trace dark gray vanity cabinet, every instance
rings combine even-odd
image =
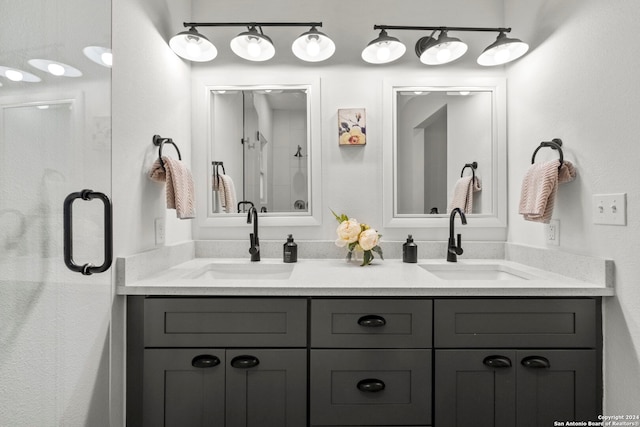
[[[195,426],[246,427],[549,427],[555,421],[593,421],[602,410],[602,368],[601,303],[599,298],[298,298],[152,297],[132,296],[127,299],[127,426],[132,427]]]
[[[434,301],[435,391],[435,425],[457,427],[539,427],[553,425],[554,420],[595,421],[601,409],[599,342],[599,302],[593,299],[487,299],[455,300]]]
[[[422,426],[431,425],[432,367],[432,300],[382,299],[312,299],[311,304],[310,393],[310,425],[315,427],[326,426]]]
[[[302,299],[164,298],[130,298],[134,317],[141,309],[142,329],[134,332],[143,343],[143,348],[129,348],[130,360],[142,369],[140,412],[128,414],[128,425],[189,427],[194,426],[257,427],[269,426],[299,427],[307,424],[307,301]]]

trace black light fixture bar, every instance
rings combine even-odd
[[[214,44],[196,30],[197,27],[246,27],[246,31],[242,32],[231,41],[230,45],[233,52],[240,57],[252,61],[265,61],[273,57],[275,49],[271,40],[263,31],[263,27],[308,27],[309,30],[300,35],[292,44],[292,50],[295,56],[306,62],[317,62],[327,60],[335,51],[335,44],[328,36],[316,29],[323,26],[322,22],[254,22],[183,22],[183,26],[188,29],[171,38],[169,43],[173,51],[178,55],[189,60],[202,62],[214,59],[217,54],[217,49]]]
[[[184,22],[183,24],[185,28],[196,27],[302,27],[322,27],[322,22]]]
[[[422,63],[429,65],[440,65],[454,61],[464,55],[468,48],[467,44],[457,38],[448,35],[448,31],[477,32],[492,32],[499,33],[495,42],[488,46],[477,59],[478,64],[485,66],[500,65],[514,60],[525,54],[528,49],[528,45],[519,39],[509,38],[505,35],[511,32],[511,28],[505,27],[462,27],[440,26],[414,26],[375,24],[372,29],[380,31],[380,35],[368,44],[362,52],[362,58],[367,62],[374,64],[385,64],[396,60],[404,54],[406,48],[400,40],[387,34],[387,30],[400,30],[431,31],[430,35],[419,38],[415,45],[415,52]],[[438,38],[433,37],[439,32]]]
[[[459,27],[437,26],[408,26],[386,25],[379,25],[377,24],[373,26],[373,30],[406,30],[429,31],[463,31],[490,32],[498,32],[507,33],[511,32],[511,28],[493,27]]]

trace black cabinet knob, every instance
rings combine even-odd
[[[196,356],[192,360],[192,366],[198,368],[208,368],[216,366],[220,364],[220,359],[212,355],[204,354]]]
[[[361,380],[357,383],[357,387],[360,391],[367,392],[379,392],[385,390],[385,383],[381,380],[373,378],[370,378]]]
[[[252,368],[256,366],[260,363],[258,358],[254,356],[248,355],[241,355],[233,358],[231,362],[231,366],[235,368],[244,369]]]
[[[524,358],[521,362],[522,365],[527,368],[537,369],[541,369],[550,368],[550,364],[549,360],[544,357],[540,356],[529,356]]]
[[[489,367],[494,368],[507,368],[512,366],[512,362],[508,357],[500,355],[492,355],[487,357],[483,360],[483,364]]]
[[[358,325],[365,327],[381,327],[386,325],[386,320],[384,317],[377,315],[366,315],[358,318]]]

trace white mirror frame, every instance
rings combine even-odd
[[[260,215],[260,227],[279,226],[319,226],[322,221],[321,190],[321,137],[320,78],[314,78],[292,83],[291,76],[286,80],[274,78],[264,80],[257,84],[257,76],[247,77],[240,76],[233,78],[218,78],[196,82],[199,98],[194,102],[193,142],[192,168],[196,185],[196,193],[197,225],[204,228],[211,227],[246,227],[247,221],[246,214],[223,214],[209,215],[211,200],[211,158],[212,109],[211,94],[213,90],[245,90],[306,88],[307,92],[308,120],[307,129],[309,147],[309,197],[310,207],[307,212],[264,213]]]
[[[397,131],[396,126],[397,104],[397,93],[403,91],[460,91],[465,90],[474,91],[488,91],[492,93],[492,124],[493,128],[492,155],[492,191],[495,196],[492,201],[491,213],[483,214],[470,214],[467,227],[507,227],[507,185],[506,102],[506,81],[502,78],[467,78],[453,77],[451,78],[398,79],[385,79],[383,83],[383,139],[385,143],[383,147],[383,216],[385,227],[396,228],[440,228],[449,226],[449,214],[431,215],[400,215],[396,213],[397,201],[396,191],[397,175],[396,161],[397,157]]]

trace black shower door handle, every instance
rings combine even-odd
[[[113,251],[112,218],[112,207],[109,198],[103,193],[86,189],[81,191],[72,193],[67,196],[64,201],[63,215],[64,229],[64,260],[66,265],[71,271],[78,272],[84,275],[90,275],[94,273],[101,273],[109,269],[112,263]],[[73,230],[72,207],[75,200],[80,199],[88,201],[98,198],[104,203],[104,261],[102,265],[96,266],[90,263],[85,264],[81,266],[76,264],[73,259]]]

